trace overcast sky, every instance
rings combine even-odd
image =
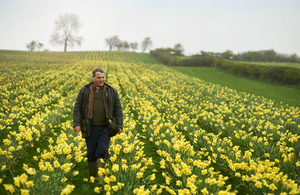
[[[185,50],[185,55],[195,54],[201,51],[223,52],[228,49],[236,53],[250,51],[273,49],[278,53],[290,54],[295,53],[300,57],[300,0],[46,0],[0,0],[0,49],[11,50],[27,50],[26,43],[36,40],[44,44],[44,48],[53,51],[63,51],[63,46],[52,46],[49,42],[55,26],[55,22],[61,14],[71,13],[79,16],[79,20],[82,24],[78,34],[84,38],[81,46],[75,46],[67,51],[96,51],[109,49],[105,44],[104,39],[117,34],[121,40],[141,43],[145,37],[151,37],[153,44],[152,49],[164,47],[173,47],[177,43],[181,43]]]

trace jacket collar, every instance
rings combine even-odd
[[[87,84],[86,83],[85,87],[89,88],[90,86],[91,85],[95,82],[92,82]],[[106,88],[110,88],[111,86],[106,83],[103,84],[106,85]]]

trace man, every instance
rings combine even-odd
[[[109,127],[107,123],[107,118],[113,119],[116,123],[119,129],[119,135],[122,131],[123,123],[123,113],[119,97],[117,91],[111,86],[105,83],[105,72],[100,68],[96,68],[92,71],[93,81],[80,89],[74,106],[73,115],[73,126],[76,133],[82,132],[82,137],[85,138],[87,147],[87,155],[90,175],[98,179],[98,168],[100,167],[104,168],[105,164],[105,160],[109,158],[109,154],[108,151],[110,138],[109,131]]]

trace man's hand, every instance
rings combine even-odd
[[[120,134],[122,132],[122,128],[119,128],[119,130],[118,134]]]
[[[79,133],[81,131],[81,127],[79,126],[75,126],[74,129],[76,133]]]

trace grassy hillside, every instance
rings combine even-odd
[[[279,84],[270,83],[249,79],[239,77],[227,74],[223,72],[216,69],[211,68],[197,67],[167,67],[193,77],[201,79],[207,82],[209,82],[233,89],[234,89],[240,92],[244,92],[257,95],[258,96],[262,96],[266,98],[274,100],[279,103],[287,104],[291,106],[296,106],[300,108],[300,87],[286,86]]]

